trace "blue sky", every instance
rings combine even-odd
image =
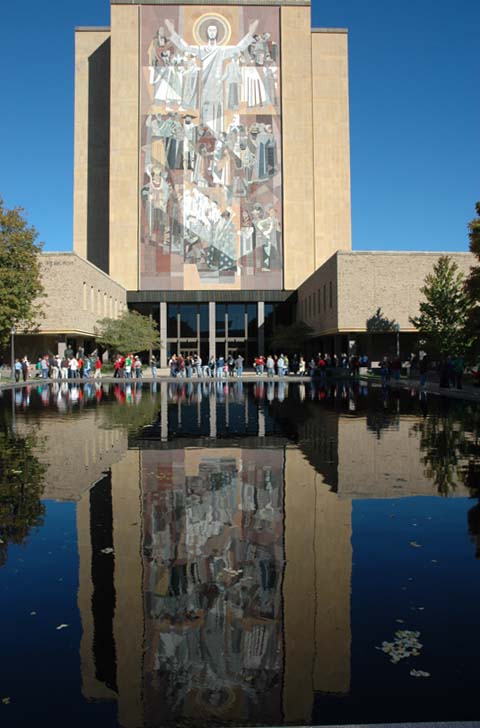
[[[478,42],[480,30],[480,0],[312,0],[312,27],[347,27],[349,31],[353,248],[357,249],[468,250],[466,224],[474,215],[474,202],[480,198],[480,112]],[[20,3],[4,3],[0,33],[0,86],[2,93],[0,120],[0,192],[7,206],[20,205],[27,209],[29,219],[38,230],[47,250],[71,250],[72,242],[74,57],[74,27],[78,25],[109,25],[109,0],[24,0]]]

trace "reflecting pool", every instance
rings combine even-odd
[[[480,412],[476,404],[412,392],[338,383],[327,387],[261,381],[248,385],[236,382],[141,383],[36,385],[0,392],[0,601],[2,656],[0,667],[0,724],[11,725],[161,727],[258,726],[477,719],[478,607],[480,600]]]

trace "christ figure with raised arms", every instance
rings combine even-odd
[[[207,26],[207,43],[203,45],[189,45],[175,30],[171,21],[166,20],[165,25],[170,35],[171,42],[181,51],[192,54],[201,62],[200,113],[201,117],[200,121],[217,133],[223,132],[224,101],[223,96],[223,79],[225,71],[225,61],[237,57],[239,52],[243,52],[253,41],[253,35],[258,25],[258,20],[253,21],[249,27],[248,33],[235,45],[222,45],[217,42],[218,34],[218,27],[213,23]]]

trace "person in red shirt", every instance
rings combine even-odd
[[[102,362],[100,358],[101,357],[97,357],[94,364],[94,378],[97,379],[101,379],[102,375]]]

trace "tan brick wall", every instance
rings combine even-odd
[[[422,297],[420,290],[424,283],[426,275],[432,271],[434,265],[442,253],[438,252],[356,252],[356,253],[338,253],[338,288],[339,292],[338,311],[338,325],[341,330],[350,331],[365,330],[367,321],[380,306],[384,315],[398,323],[401,331],[415,331],[408,318],[419,313],[419,304]],[[474,256],[468,253],[453,253],[449,256],[455,261],[463,273],[468,274],[470,266],[475,262]]]
[[[314,271],[313,172],[312,110],[311,95],[311,55],[310,32],[310,7],[281,7],[282,106],[284,238],[284,288],[293,290]]]
[[[345,30],[323,29],[312,33],[312,80],[315,206],[315,268],[320,265],[339,249],[351,250],[350,158],[349,133],[348,43],[348,36]]]
[[[89,103],[89,58],[104,42],[110,35],[109,31],[94,29],[90,30],[78,30],[75,34],[75,96],[74,119],[74,190],[73,213],[73,250],[83,257],[87,257],[87,220],[88,182],[88,125]]]
[[[139,7],[135,5],[112,5],[111,10],[111,80],[110,135],[110,275],[129,290],[138,290],[138,218],[139,206],[138,181],[139,155],[138,151],[139,137]]]
[[[40,333],[79,333],[93,336],[95,323],[104,316],[115,317],[126,307],[126,290],[107,275],[85,260],[74,253],[43,253],[40,260],[42,281],[47,297],[42,300],[45,317],[39,321]]]
[[[301,320],[310,325],[314,330],[327,332],[336,330],[338,325],[337,308],[337,256],[332,256],[327,262],[303,283],[298,291],[297,320]]]

